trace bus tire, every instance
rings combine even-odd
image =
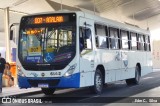
[[[135,71],[135,78],[130,79],[126,79],[126,80],[127,85],[135,85],[139,84],[140,79],[141,75],[140,74],[140,70],[139,66],[136,66]]]
[[[135,78],[133,78],[133,82],[132,80],[133,84],[139,84],[140,78],[141,77],[140,74],[140,70],[139,66],[136,66],[135,71]]]
[[[96,69],[96,71],[94,77],[94,86],[90,87],[91,91],[96,94],[101,94],[103,89],[103,79],[102,74],[100,70],[101,69]]]
[[[41,88],[42,92],[46,95],[52,95],[55,91],[57,89],[53,88]]]
[[[126,84],[128,85],[132,85],[132,79],[126,79]]]

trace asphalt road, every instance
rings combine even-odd
[[[147,100],[149,99],[145,97],[152,97],[150,98],[156,97],[160,97],[160,71],[156,71],[158,72],[153,72],[141,78],[140,84],[138,85],[132,85],[130,86],[126,85],[125,81],[121,81],[115,82],[111,84],[105,85],[105,86],[101,95],[98,95],[92,94],[88,88],[76,89],[61,89],[56,91],[53,95],[49,96],[47,96],[42,93],[32,95],[28,94],[26,96],[20,97],[18,98],[36,98],[44,100],[46,100],[47,106],[52,105],[67,105],[69,106],[74,105],[72,106],[79,105],[83,106],[90,105],[96,105],[94,106],[101,105],[106,105],[113,106],[117,105],[122,106],[134,106],[132,105],[140,106],[144,105],[145,106],[159,106],[160,100],[160,98],[158,98],[159,103],[146,103],[142,102],[138,103],[134,103],[136,98],[136,100],[140,98],[140,101],[142,98],[142,100],[146,99]],[[1,104],[1,106],[6,106],[10,105],[14,106],[21,106],[22,104],[5,104]],[[37,105],[35,104],[29,104],[31,106]],[[29,106],[28,105],[28,104],[23,104],[23,105]],[[40,105],[44,106],[44,104],[37,104]],[[59,101],[61,104],[55,102]],[[47,97],[47,101],[46,99]],[[52,100],[52,104],[51,102]]]

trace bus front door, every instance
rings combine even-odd
[[[85,86],[89,86],[94,83],[94,79],[93,81],[94,75],[94,54],[92,41],[93,39],[93,24],[92,20],[87,19],[80,17],[80,21],[79,25],[80,23],[79,32],[79,38],[80,54],[80,74],[81,72],[80,85],[81,87]]]

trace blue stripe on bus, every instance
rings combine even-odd
[[[80,73],[77,73],[70,76],[66,77],[64,77],[64,76],[60,78],[43,78],[45,80],[49,80],[60,79],[60,81],[58,85],[56,86],[51,86],[49,87],[60,88],[79,88],[80,86]],[[42,78],[33,78],[34,77],[30,78],[19,76],[18,76],[18,83],[20,88],[31,88],[31,86],[28,81],[28,79],[30,79],[35,80],[33,79],[38,80],[42,80]]]
[[[23,77],[18,75],[18,84],[20,88],[31,88],[31,86],[28,81],[27,77]]]
[[[80,73],[75,73],[77,74],[74,74],[70,76],[66,77],[62,77],[60,80],[60,84],[59,82],[58,87],[63,87],[61,88],[65,87],[69,87],[72,88],[70,87],[79,88],[80,86]]]

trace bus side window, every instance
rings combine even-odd
[[[141,35],[137,34],[137,50],[138,50],[142,49],[140,47],[140,36]]]
[[[131,45],[132,50],[137,50],[137,38],[136,33],[131,32],[130,34],[131,36],[131,44],[132,46]]]
[[[96,42],[96,47],[102,49],[108,48],[108,39],[107,26],[102,25],[98,24],[95,24],[95,28]]]
[[[151,51],[150,39],[150,36],[148,36],[148,43],[149,51]]]
[[[118,34],[118,29],[114,28],[109,28],[109,38],[110,36],[109,40],[109,44],[111,45],[109,45],[111,49],[119,49],[119,42],[120,44]]]
[[[122,49],[127,50],[129,49],[129,33],[127,31],[123,30],[121,30],[121,34],[122,42]]]
[[[144,36],[143,35],[140,35],[140,41],[141,49],[143,52],[145,48],[144,43],[145,45]]]
[[[147,35],[145,35],[146,47],[146,51],[151,51],[150,44],[150,37]]]
[[[80,42],[79,40],[80,44],[80,51],[82,51],[84,49],[92,49],[92,41],[91,30],[88,28],[80,27]]]
[[[142,34],[138,34],[138,41],[137,39],[138,43],[137,42],[138,45],[138,50],[144,51],[144,39]]]
[[[144,43],[144,51],[147,51],[147,44],[146,35],[143,35]]]

